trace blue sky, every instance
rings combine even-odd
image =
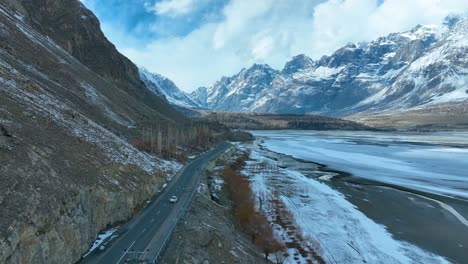
[[[389,33],[411,29],[418,24],[439,24],[447,14],[467,12],[468,8],[468,0],[265,0],[80,0],[100,18],[102,30],[121,52],[139,65],[170,78],[182,89],[189,92],[200,86],[208,86],[221,77],[234,74],[244,67],[248,67],[254,63],[267,63],[279,70],[292,56],[303,53],[317,59],[330,53],[349,42],[368,41]]]
[[[132,45],[143,46],[152,40],[173,37],[183,37],[204,24],[221,21],[222,17],[221,10],[229,0],[203,1],[196,1],[196,5],[187,7],[183,14],[173,13],[181,6],[160,5],[170,1],[142,0],[82,0],[99,18],[105,29],[109,31],[108,37],[113,38],[112,33],[118,30],[120,34],[128,35],[132,41]],[[123,41],[118,46],[125,46],[125,40],[116,38],[115,41]],[[189,5],[193,1],[184,1]],[[177,0],[179,3],[185,0]]]

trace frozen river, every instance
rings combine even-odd
[[[357,177],[361,177],[420,191],[460,197],[468,200],[468,133],[449,134],[445,133],[423,134],[392,133],[354,132],[326,132],[292,131],[285,132],[271,131],[256,131],[254,135],[268,138],[263,145],[270,150],[297,158],[323,164],[333,169],[350,173]]]
[[[321,254],[328,263],[468,263],[468,167],[468,133],[390,133],[339,131],[252,131],[257,140],[246,147],[252,149],[253,163],[264,163],[279,167],[278,171],[267,173],[249,173],[256,194],[266,196],[277,193],[292,212],[305,235],[317,241],[322,249]]]

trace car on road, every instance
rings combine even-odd
[[[173,196],[168,200],[172,203],[176,203],[178,200],[177,196]]]

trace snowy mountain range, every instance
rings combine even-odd
[[[190,95],[197,106],[215,110],[251,112],[289,113],[317,113],[331,115],[347,115],[363,111],[372,112],[380,112],[384,110],[400,110],[468,99],[468,34],[468,19],[453,17],[447,19],[442,26],[418,26],[409,31],[391,34],[368,43],[349,44],[339,49],[330,56],[324,56],[316,61],[304,55],[299,55],[292,58],[280,72],[267,65],[256,64],[248,69],[243,69],[237,74],[231,77],[223,77],[208,88],[199,88]]]

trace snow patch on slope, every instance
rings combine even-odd
[[[72,135],[94,144],[100,148],[112,162],[124,164],[132,164],[137,166],[148,173],[152,173],[157,170],[162,170],[172,174],[174,169],[181,166],[172,162],[162,160],[143,152],[139,151],[127,142],[96,123],[90,119],[76,112],[72,109],[58,100],[51,94],[39,87],[33,92],[22,88],[16,81],[5,79],[0,76],[0,88],[8,95],[20,102],[22,102],[33,112],[37,112],[49,117],[57,124],[63,127]],[[6,62],[0,59],[0,72],[6,72],[15,73],[17,80],[27,80],[27,77],[21,74]],[[75,118],[72,117],[72,112]]]

